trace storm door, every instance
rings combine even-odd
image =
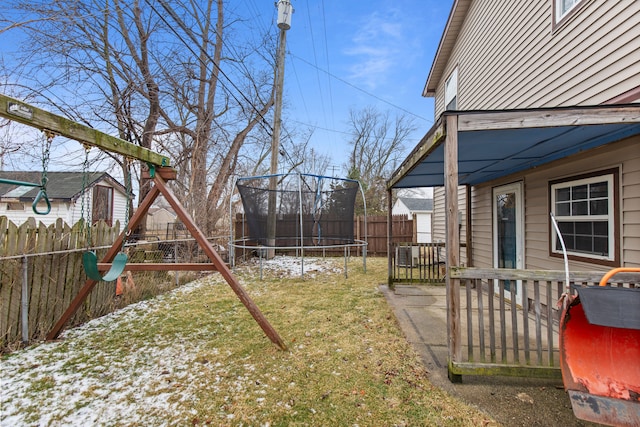
[[[524,269],[524,222],[522,181],[511,184],[494,188],[493,193],[493,232],[494,250],[493,259],[495,268]],[[522,281],[504,280],[505,298],[510,299],[515,298],[518,304],[522,303]],[[495,279],[494,283],[495,293],[499,292],[499,282]]]

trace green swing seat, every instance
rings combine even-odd
[[[125,268],[128,258],[126,253],[121,252],[116,255],[108,272],[103,277],[98,270],[98,262],[96,253],[93,251],[88,251],[83,254],[83,262],[85,273],[90,279],[98,281],[112,281],[117,279],[121,275]]]

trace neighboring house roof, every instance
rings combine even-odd
[[[465,19],[472,0],[456,0],[453,5],[444,30],[428,77],[422,95],[426,97],[435,96],[437,86],[441,79]]]
[[[433,211],[433,199],[413,198],[403,197],[399,197],[399,200],[412,212],[418,212]]]
[[[47,172],[47,195],[50,200],[73,200],[81,196],[83,185],[84,173],[80,172]],[[21,186],[0,182],[0,198],[8,198],[21,200],[32,199],[36,197],[40,189],[37,187],[31,187]],[[0,179],[6,179],[37,183],[41,182],[41,172],[17,171],[0,171]],[[123,193],[126,193],[125,187],[117,181],[106,172],[88,172],[86,179],[85,185],[88,189],[100,181],[106,180],[114,187]]]

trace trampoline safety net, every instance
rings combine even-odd
[[[269,242],[275,242],[274,247],[303,246],[308,247],[350,244],[354,242],[354,208],[359,185],[358,181],[313,175],[297,174],[274,176],[278,181],[274,191],[269,189],[269,182],[272,177],[254,177],[239,179],[236,185],[241,197],[250,239],[261,245],[270,246]],[[275,241],[269,239],[268,232],[269,203],[270,195],[275,207]]]

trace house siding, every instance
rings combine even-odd
[[[640,10],[640,1],[589,1],[562,26],[554,29],[552,25],[553,2],[549,0],[498,2],[477,0],[472,2],[453,51],[437,87],[435,98],[435,113],[438,117],[444,111],[444,82],[454,68],[458,66],[458,110],[485,110],[586,105],[596,105],[636,88],[640,81]],[[491,31],[486,31],[487,23],[491,23]]]
[[[435,187],[433,193],[434,207],[432,219],[432,242],[441,243],[445,242],[446,235],[445,222],[446,221],[445,216],[446,209],[445,208],[445,194],[444,187]]]
[[[442,243],[446,241],[445,194],[444,187],[434,188],[432,222],[432,242],[438,243]],[[460,221],[460,244],[466,243],[467,230],[466,223],[466,192],[467,190],[465,186],[459,186],[458,191],[459,221]],[[460,255],[460,261],[461,265],[467,265],[466,251],[462,247]]]
[[[419,243],[432,243],[431,222],[431,213],[416,213],[415,216],[416,242]]]
[[[37,215],[33,212],[30,201],[24,203],[25,209],[21,211],[17,210],[7,210],[7,203],[3,201],[0,205],[0,216],[5,216],[15,224],[22,224],[27,221],[29,217],[34,217],[37,222],[41,222],[47,226],[54,224],[60,218],[69,225],[72,225],[79,221],[82,215],[82,198],[80,197],[75,200],[70,202],[62,202],[54,200],[51,203],[51,211],[46,215]],[[120,192],[118,188],[113,187],[102,181],[100,185],[108,186],[114,188],[113,215],[114,221],[120,221],[122,225],[125,219],[126,199],[126,195]],[[90,198],[84,202],[92,206],[92,191],[87,191],[87,197]],[[84,212],[85,218],[88,218],[89,212]]]
[[[614,168],[618,168],[620,172],[620,198],[619,203],[620,239],[618,243],[621,253],[621,266],[630,267],[640,267],[640,149],[640,137],[633,137],[544,166],[525,174],[515,175],[496,181],[474,187],[472,193],[473,229],[473,252],[474,266],[492,268],[492,249],[493,242],[491,217],[492,189],[497,186],[517,181],[524,181],[525,223],[525,269],[564,270],[563,259],[549,256],[549,235],[550,231],[548,181]],[[609,267],[590,263],[571,260],[569,264],[571,270],[607,271]]]
[[[25,223],[29,218],[34,217],[37,223],[40,222],[47,226],[54,224],[59,217],[66,221],[68,209],[68,203],[51,202],[51,211],[46,215],[38,215],[33,212],[31,202],[23,202],[24,208],[23,210],[7,210],[7,204],[9,203],[3,201],[0,205],[0,216],[5,216],[15,224],[17,225]],[[39,211],[44,211],[45,208],[43,203],[42,207],[38,207]]]

